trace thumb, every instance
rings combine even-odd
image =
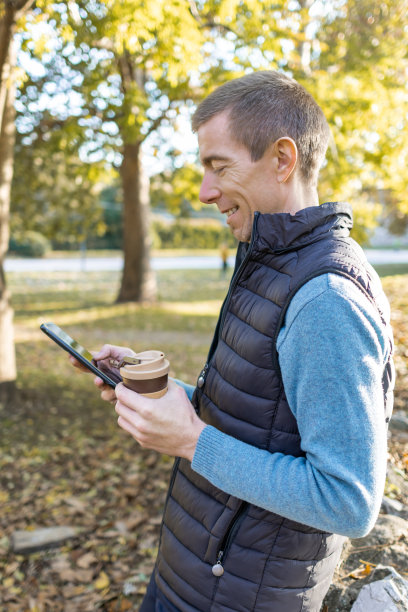
[[[96,361],[106,359],[112,356],[112,345],[106,344],[98,351],[93,351],[92,353],[93,357]]]

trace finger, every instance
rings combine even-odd
[[[90,371],[74,357],[70,355],[69,354],[68,358],[71,364],[72,365],[77,369],[85,372],[89,372]]]
[[[105,344],[99,351],[93,352],[92,351],[93,358],[97,361],[109,358],[113,353],[113,346],[109,344]]]
[[[116,385],[115,389],[115,393],[118,399],[123,403],[127,405],[133,405],[135,401],[138,403],[156,401],[145,397],[133,390],[128,388],[121,382]]]
[[[120,426],[133,435],[140,439],[141,435],[146,432],[146,424],[143,420],[138,414],[138,413],[124,405],[118,400],[115,405],[115,410],[118,415],[118,424],[120,420]]]
[[[94,380],[94,384],[98,387],[101,392],[101,398],[105,400],[106,401],[116,401],[116,396],[115,391],[111,386],[106,384],[101,378],[95,376]]]
[[[115,393],[113,389],[107,385],[105,385],[101,393],[101,399],[108,402],[112,403],[116,403],[117,399]]]
[[[168,382],[168,390],[171,390],[180,388],[182,389],[179,384],[177,384],[174,380],[169,377]]]
[[[117,420],[119,426],[125,431],[131,435],[138,443],[142,445],[140,439],[140,433],[137,428],[131,423],[121,416],[119,416],[118,421]]]
[[[128,421],[133,423],[140,422],[140,418],[136,410],[132,409],[122,403],[122,402],[118,400],[115,405],[115,410],[118,415],[124,418]]]
[[[104,382],[100,377],[95,377],[94,380],[94,384],[100,388],[102,389],[102,387],[107,386]]]

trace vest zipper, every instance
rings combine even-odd
[[[256,221],[259,213],[255,212],[254,220],[250,243],[247,251],[236,272],[233,277],[222,308],[222,312],[218,327],[218,340],[220,339],[223,326],[227,312],[227,307],[231,297],[232,293],[236,286],[243,269],[251,254],[255,236]],[[211,364],[215,350],[208,360],[197,379],[197,386],[200,391],[204,385],[206,377],[208,373],[210,364]]]
[[[225,320],[228,309],[229,302],[232,294],[237,284],[241,274],[252,252],[255,236],[256,223],[259,213],[255,212],[254,222],[252,230],[250,243],[246,253],[237,270],[231,281],[231,282],[225,301],[219,327],[218,335],[218,339],[220,339],[222,330]]]
[[[223,575],[224,569],[222,564],[228,551],[234,536],[243,518],[248,506],[247,501],[242,503],[237,513],[224,536],[218,551],[216,563],[212,567],[212,572],[214,576],[219,577]],[[227,295],[224,301],[221,317],[218,328],[218,341],[219,341],[226,316],[230,299],[233,292],[238,282],[240,276],[252,252],[254,242],[257,219],[259,213],[255,212],[255,215],[252,230],[250,243],[248,249],[235,274],[232,279]],[[215,350],[205,365],[198,378],[197,385],[201,392],[204,385],[207,374],[215,352]]]
[[[197,380],[197,386],[200,390],[203,387],[209,366],[209,365],[210,364],[206,363],[200,374]]]
[[[212,572],[214,576],[219,577],[223,576],[224,570],[223,563],[233,540],[245,516],[248,506],[248,502],[242,502],[242,503],[237,513],[223,538],[218,551],[216,563],[212,566]]]

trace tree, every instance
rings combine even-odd
[[[72,90],[81,97],[81,111],[76,113],[77,127],[82,129],[88,140],[85,152],[89,159],[110,159],[120,170],[124,209],[124,269],[118,301],[151,299],[155,293],[155,285],[149,262],[149,203],[148,182],[144,173],[141,156],[143,142],[161,126],[172,123],[183,106],[191,104],[222,79],[226,69],[221,57],[213,59],[218,35],[233,35],[229,23],[236,3],[226,0],[197,3],[192,0],[158,0],[153,3],[145,3],[135,0],[120,2],[113,0],[96,0],[92,2],[61,2],[54,5],[53,25],[60,36],[53,52],[71,71]],[[248,0],[247,4],[252,11],[256,10],[257,2]],[[42,78],[38,84],[43,85],[48,79]],[[22,48],[30,50],[30,42]]]
[[[333,137],[329,149],[327,163],[321,171],[320,192],[325,199],[351,199],[355,212],[355,221],[358,238],[365,240],[383,204],[393,210],[393,218],[408,214],[408,199],[406,193],[408,174],[408,92],[407,88],[408,58],[406,51],[408,47],[408,0],[374,2],[367,0],[332,0],[328,3],[317,0],[295,0],[291,2],[275,2],[230,0],[228,12],[220,22],[227,28],[233,50],[228,58],[218,64],[219,69],[229,61],[240,71],[261,68],[278,68],[290,74],[310,91],[323,109],[331,127]]]
[[[0,401],[7,401],[13,393],[16,374],[16,369],[13,330],[13,314],[10,303],[3,266],[4,258],[8,248],[9,234],[9,220],[10,194],[13,171],[13,152],[15,132],[14,116],[15,82],[16,49],[14,38],[17,27],[17,22],[32,6],[34,0],[16,0],[12,1],[0,0],[0,7]]]
[[[173,122],[182,107],[191,106],[217,84],[253,69],[272,68],[286,71],[306,86],[324,109],[332,129],[333,137],[327,163],[321,174],[321,189],[324,199],[351,197],[354,204],[360,204],[356,220],[373,218],[377,213],[376,202],[387,195],[400,212],[405,206],[407,109],[406,81],[408,29],[403,25],[408,1],[372,3],[367,0],[333,0],[323,3],[318,0],[278,1],[272,4],[263,0],[174,0],[143,3],[139,1],[94,0],[90,2],[60,2],[55,4],[52,24],[59,37],[48,65],[58,58],[67,68],[61,68],[61,81],[67,82],[66,70],[70,71],[69,83],[80,100],[69,121],[76,124],[78,150],[90,160],[105,159],[120,169],[124,207],[124,241],[125,263],[119,301],[140,300],[154,296],[154,281],[149,267],[148,212],[148,191],[141,158],[142,145],[159,127]],[[188,171],[177,176],[184,181]],[[190,175],[196,180],[196,171]]]
[[[27,231],[39,232],[55,243],[77,246],[86,242],[89,235],[101,235],[106,229],[100,197],[102,188],[112,180],[112,171],[102,162],[89,163],[79,157],[75,125],[71,128],[69,119],[62,130],[48,112],[44,112],[40,122],[26,134],[17,132],[15,148],[14,179],[12,184],[11,227],[12,237],[23,237]],[[20,90],[19,103],[27,96]],[[24,84],[30,88],[30,80]]]
[[[292,75],[312,93],[325,112],[332,130],[327,162],[321,172],[320,191],[324,199],[350,199],[354,209],[354,235],[361,242],[366,243],[385,205],[393,230],[402,225],[402,219],[408,215],[406,184],[408,177],[408,92],[407,88],[408,58],[406,51],[408,47],[408,0],[376,2],[365,0],[334,0],[324,3],[317,0],[299,0],[289,3],[232,0],[219,6],[218,13],[211,2],[199,5],[194,14],[203,26],[210,24],[224,40],[222,55],[217,53],[216,47],[206,46],[207,73],[216,82],[255,68],[278,68]],[[195,193],[197,182],[196,174],[188,167],[172,174],[171,188],[161,181],[162,196],[174,210],[176,196],[180,196],[180,187],[190,176],[192,189],[183,188],[183,193]]]
[[[74,119],[79,133],[86,134],[87,144],[81,151],[89,160],[110,159],[120,170],[124,209],[124,269],[118,301],[142,300],[154,297],[155,283],[150,267],[148,226],[149,218],[149,196],[148,181],[143,171],[141,152],[143,142],[161,123],[172,121],[185,100],[192,97],[191,74],[203,62],[200,50],[204,40],[199,25],[184,0],[159,1],[152,3],[142,3],[138,0],[123,2],[103,0],[91,2],[62,2],[54,5],[53,23],[60,36],[55,51],[71,72],[74,91],[81,97],[81,109]],[[29,39],[23,49],[31,51]],[[78,137],[80,146],[86,139]]]
[[[186,163],[179,168],[167,169],[151,178],[151,202],[152,206],[163,206],[172,213],[177,214],[182,212],[185,204],[191,205],[192,207],[197,209],[201,208],[199,201],[199,193],[202,176],[201,172],[197,165]]]
[[[408,199],[406,193],[408,154],[406,146],[408,134],[408,92],[407,88],[408,58],[406,51],[408,43],[408,30],[406,16],[408,12],[408,0],[376,2],[366,0],[348,0],[335,6],[335,10],[325,17],[319,28],[315,38],[309,36],[308,43],[311,47],[309,72],[299,76],[306,86],[310,87],[321,103],[329,120],[333,135],[333,145],[329,151],[328,163],[322,173],[322,185],[328,195],[340,198],[352,198],[357,205],[357,214],[364,214],[370,204],[375,217],[381,205],[408,215]],[[310,12],[302,17],[309,22],[305,27],[306,32],[312,20]]]

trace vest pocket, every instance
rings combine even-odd
[[[227,531],[222,539],[217,552],[216,561],[212,568],[213,575],[218,577],[222,576],[224,572],[223,563],[233,540],[248,510],[248,503],[243,501],[229,526]]]

